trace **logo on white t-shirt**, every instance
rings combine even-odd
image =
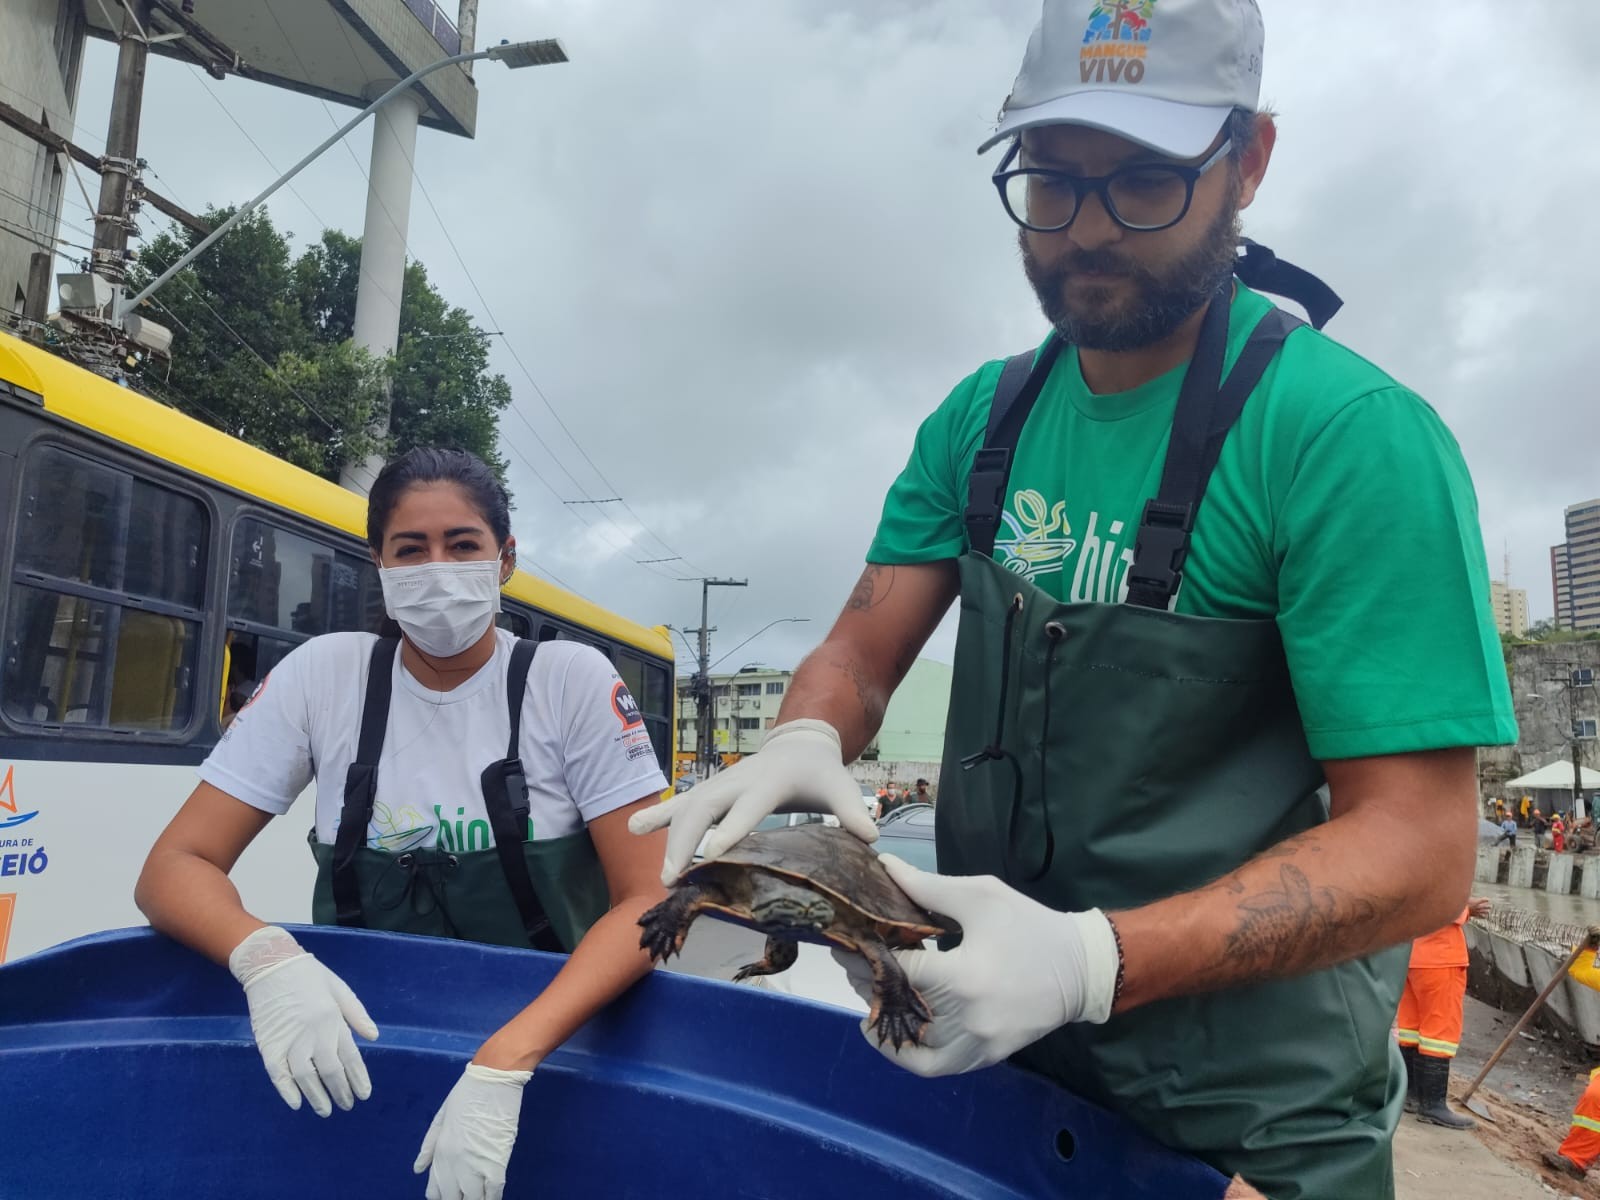
[[[619,679],[614,683],[611,693],[611,704],[613,712],[618,718],[624,730],[643,726],[643,720],[640,708],[623,682]]]

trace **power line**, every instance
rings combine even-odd
[[[4,90],[38,108],[53,122],[58,122],[71,128],[80,140],[84,137],[92,138],[103,150],[105,143],[104,137],[96,134],[77,124],[70,115],[55,112],[41,100],[0,80],[0,90]],[[50,124],[51,128],[59,132],[59,124]]]
[[[417,168],[414,154],[407,152],[404,146],[400,146],[411,168],[413,178],[451,250],[479,301],[489,325],[500,325],[454,241],[447,224],[443,220]],[[581,445],[576,440],[559,416],[502,330],[497,329],[493,332],[498,335],[527,380],[568,438],[609,490],[614,492],[618,490],[605,479]],[[513,402],[510,409],[521,419],[542,449],[585,498],[589,494],[540,434],[527,417]],[[620,496],[619,501],[641,529],[653,538],[675,559],[682,558],[673,547],[653,532]],[[338,26],[354,65],[360,70],[360,58],[343,23],[339,21]],[[606,513],[601,515],[631,544],[636,538],[619,525]],[[345,147],[370,189],[370,179],[346,141],[341,141]],[[399,231],[399,223],[379,195],[379,204],[395,229]],[[285,39],[302,70],[307,71],[304,62],[300,59],[293,40],[284,33]],[[282,34],[283,28],[269,4],[267,11]],[[330,121],[337,127],[337,122],[324,100],[322,105]],[[379,136],[380,127],[375,121],[373,133],[374,138]],[[519,455],[532,471],[532,465],[525,456]],[[595,528],[588,520],[584,518],[585,527]],[[693,569],[700,570],[695,564],[689,563]],[[634,560],[644,566],[643,560]],[[409,245],[405,247],[409,255]],[[507,445],[512,444],[507,437]]]
[[[458,264],[482,307],[488,325],[500,325],[453,239],[418,170],[413,156],[409,161],[415,182]],[[594,500],[521,409],[514,403],[509,407],[560,471],[564,474],[586,502],[602,503]],[[544,398],[531,374],[501,331],[502,342],[536,393]],[[602,511],[600,515],[607,523],[626,539],[629,545],[637,539],[618,524],[609,514]],[[583,513],[579,514],[587,528],[595,528]],[[676,551],[662,542],[669,554],[676,555]],[[627,547],[613,547],[624,551]],[[620,497],[614,497],[618,502],[622,502]],[[639,525],[644,528],[642,521]]]
[[[619,526],[605,514],[610,527],[615,529],[625,540],[624,545],[619,545],[606,535],[606,531],[589,520],[586,514],[571,508],[528,457],[503,430],[506,445],[524,464],[540,484],[544,487],[569,511],[573,511],[587,529],[601,535],[606,544],[613,550],[625,554],[628,548],[636,539]],[[498,325],[464,261],[437,209],[432,200],[416,168],[414,154],[407,154],[408,163],[412,169],[413,179],[421,192],[453,253],[484,308],[488,325]],[[521,410],[513,403],[511,409],[522,421],[539,446],[562,473],[566,476],[582,495],[587,496],[587,492],[567,468],[561,459],[543,438]],[[345,148],[368,187],[370,195],[371,189],[370,178],[346,140],[341,140],[341,145]],[[348,33],[340,22],[340,30],[355,65],[359,68],[360,62],[354,46],[350,42]],[[377,198],[380,207],[388,218],[395,229],[399,231],[400,225],[380,194]],[[300,64],[302,71],[306,70],[305,64],[299,57],[293,41],[285,34],[286,42],[289,46],[292,54]],[[325,101],[321,104],[331,124],[337,129],[339,123]],[[410,253],[409,238],[402,236],[402,242],[407,259],[413,262],[419,261]],[[269,5],[267,11],[282,32],[282,27]],[[671,576],[648,567],[651,573],[663,578],[671,578]],[[520,361],[517,363],[532,384],[533,382],[531,375]],[[482,331],[486,337],[497,333],[503,337],[503,331],[497,329],[490,331]],[[374,139],[379,135],[380,127],[375,121],[373,133]],[[374,278],[372,281],[385,295],[389,295]],[[533,385],[537,391],[537,383]],[[396,301],[396,308],[400,307]]]
[[[221,110],[228,119],[250,144],[261,158],[276,175],[282,175],[281,171],[254,138],[223,101],[200,76],[193,66],[188,66],[188,72],[195,82]],[[325,230],[330,227],[326,223],[292,184],[287,184],[287,190],[296,197],[316,222]]]
[[[381,195],[372,192],[370,177],[346,138],[339,141],[367,186],[369,195],[374,195],[380,207],[396,231],[400,233],[400,224]],[[508,435],[503,439],[507,448],[520,459],[537,482],[547,490],[560,503],[564,505],[564,500],[543,474]],[[293,38],[289,37],[269,3],[266,11],[285,39],[285,43],[303,72],[309,77],[310,72],[299,55]],[[360,59],[342,22],[337,22],[358,74],[362,69]],[[399,310],[402,304],[368,272],[364,272],[361,277],[368,280]],[[530,425],[530,431],[555,464],[565,472],[565,467]],[[341,124],[335,116],[326,101],[319,101],[331,125],[337,129]],[[409,262],[418,262],[410,250],[408,237],[402,234],[401,240],[405,259]],[[617,545],[607,537],[606,542],[611,549],[624,553],[627,547]],[[593,528],[587,517],[582,517],[582,522],[586,528]],[[373,138],[378,136],[378,123],[374,121]],[[412,171],[415,179],[415,162],[411,161]]]
[[[6,232],[31,243],[43,250],[59,254],[59,246],[86,251],[93,249],[82,243],[75,243],[67,239],[42,233],[28,225],[12,221],[7,218],[0,218],[0,226],[4,226]]]
[[[265,368],[269,377],[282,386],[302,404],[307,411],[323,423],[331,433],[339,434],[340,428],[330,420],[285,379],[279,373],[276,368],[222,317],[203,295],[190,286],[186,280],[176,276],[175,280],[187,293],[204,307],[217,322],[226,331]],[[159,269],[166,269],[160,259],[151,257]]]
[[[26,209],[32,212],[37,213],[53,221],[59,222],[59,213],[54,212],[50,209],[4,187],[0,187],[0,194],[5,196],[20,204]],[[63,195],[62,199],[64,203],[69,198]]]
[[[663,547],[670,559],[682,559],[691,569],[701,570],[656,533],[643,521],[601,472],[562,420],[506,335],[501,332],[501,341],[535,393],[580,454],[610,491],[618,494],[606,501],[593,500],[571,472],[538,433],[527,416],[513,403],[512,409],[582,495],[593,503],[618,502],[640,527]],[[489,324],[497,327],[501,325],[473,276],[419,173],[413,160],[411,164],[415,180],[447,243],[481,306]],[[635,540],[602,510],[602,515],[631,541]],[[634,560],[642,565],[645,560]]]

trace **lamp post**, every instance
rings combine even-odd
[[[565,51],[557,38],[512,43],[504,42],[484,50],[447,57],[423,67],[401,80],[326,139],[285,173],[179,258],[135,296],[118,306],[112,313],[113,324],[118,325],[142,302],[307,166],[369,116],[424,77],[446,67],[481,59],[493,59],[512,69],[567,62]]]

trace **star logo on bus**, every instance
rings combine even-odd
[[[19,807],[15,797],[14,778],[14,765],[8,765],[3,781],[0,781],[0,810],[5,810],[12,814],[10,817],[0,818],[0,829],[15,827],[30,820],[38,815],[36,810],[19,814]]]

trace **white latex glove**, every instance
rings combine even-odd
[[[371,1095],[371,1081],[351,1034],[352,1029],[368,1041],[377,1039],[379,1030],[353,992],[340,978],[302,948],[284,928],[269,925],[253,932],[231,951],[227,966],[245,990],[254,1037],[271,1082],[290,1109],[299,1110],[304,1096],[318,1116],[330,1116],[333,1102],[346,1111]]]
[[[843,766],[840,734],[828,723],[812,719],[800,719],[781,724],[767,733],[759,752],[665,802],[637,812],[630,818],[629,827],[634,834],[646,834],[670,825],[661,881],[670,887],[690,865],[702,837],[714,823],[719,827],[705,848],[707,857],[717,857],[753,830],[761,820],[777,811],[832,812],[847,831],[868,843],[877,840],[877,828],[863,804],[860,788]]]
[[[947,953],[930,949],[895,951],[894,956],[935,1016],[919,1045],[883,1043],[861,1022],[869,1042],[896,1063],[922,1076],[936,1076],[970,1071],[997,1063],[1062,1025],[1079,1021],[1102,1024],[1110,1015],[1120,958],[1111,926],[1099,909],[1067,914],[1043,906],[991,876],[948,877],[924,872],[886,853],[879,859],[906,894],[924,909],[956,919],[963,931],[961,945]],[[871,970],[861,956],[834,950],[834,958],[846,969],[858,994],[870,1004]]]
[[[507,1170],[518,1129],[523,1089],[533,1072],[525,1070],[502,1070],[470,1063],[432,1120],[413,1168],[415,1173],[429,1172],[426,1200],[502,1200]]]

